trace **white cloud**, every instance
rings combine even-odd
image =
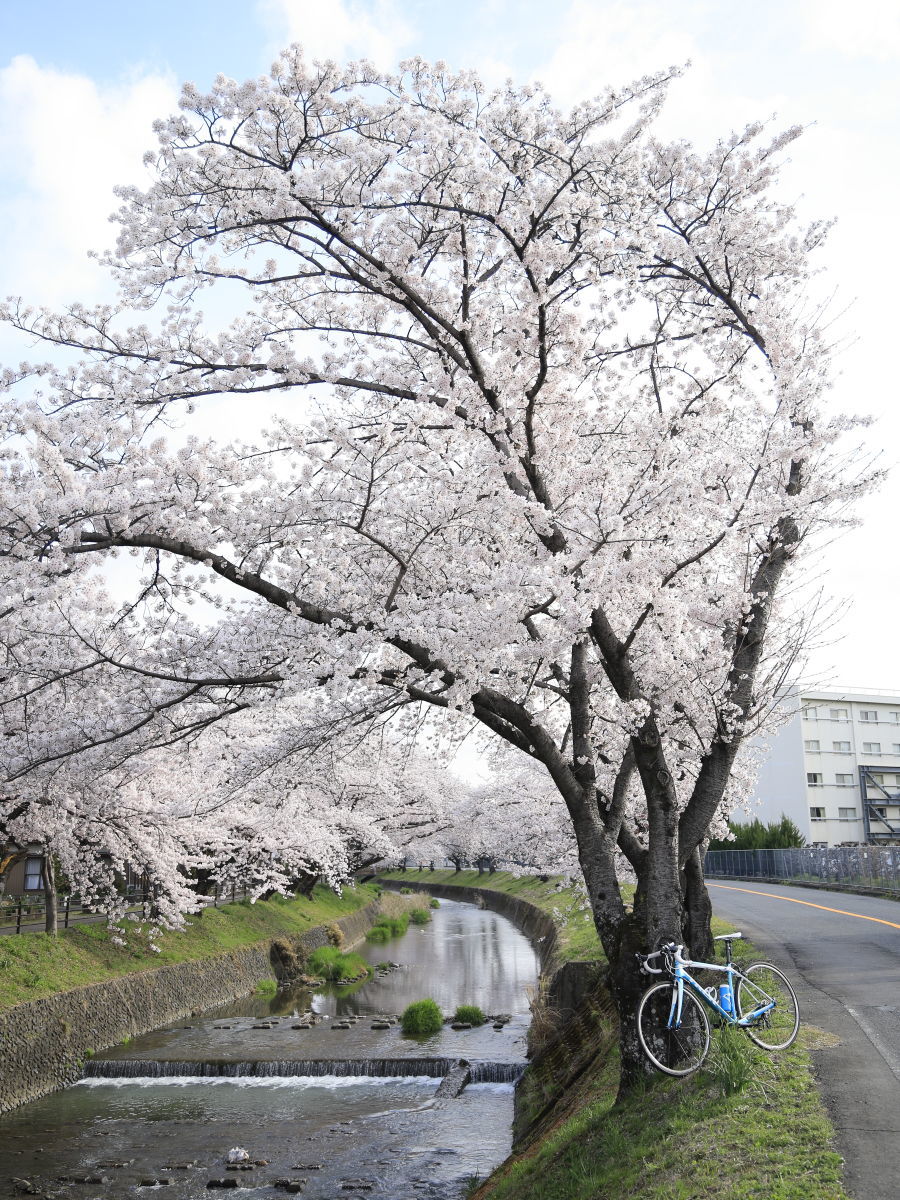
[[[894,0],[857,0],[850,6],[843,0],[808,0],[804,5],[808,41],[812,48],[832,50],[851,57],[867,57],[883,61],[900,57],[900,9]]]
[[[4,266],[4,294],[15,291],[37,301],[54,303],[77,295],[86,300],[103,287],[102,274],[86,257],[88,249],[105,249],[116,236],[107,219],[118,204],[112,190],[117,183],[141,183],[146,177],[141,155],[153,145],[152,120],[173,110],[178,95],[172,79],[149,73],[116,85],[102,86],[86,77],[42,67],[31,58],[21,55],[0,71],[0,103],[5,117],[0,133],[0,175],[3,179],[3,200],[0,206],[0,253]]]
[[[333,59],[340,62],[367,57],[385,70],[394,68],[408,49],[414,33],[397,0],[296,0],[260,0],[260,11],[278,40],[278,48],[293,42],[301,43],[308,56],[315,59]]]

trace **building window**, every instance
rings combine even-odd
[[[856,821],[856,810],[854,806],[853,808],[847,807],[839,807],[839,820],[846,821]]]
[[[891,753],[894,755],[900,755],[900,743],[893,743],[892,746]]]
[[[25,863],[25,872],[24,887],[26,891],[35,891],[43,889],[42,866],[42,857],[27,857]]]
[[[805,740],[804,745],[807,752],[820,752],[820,742],[817,740]]]
[[[817,711],[815,707],[805,706],[802,710],[802,716],[807,720],[817,720]]]
[[[863,753],[875,756],[880,756],[881,752],[881,742],[863,742]]]
[[[846,722],[848,718],[847,708],[834,708],[829,710],[829,716],[831,721],[837,721]]]
[[[886,819],[887,813],[887,807],[875,807],[870,810],[874,813],[874,815],[882,819]]]
[[[859,716],[861,722],[872,723],[877,723],[878,719],[878,715],[877,710],[861,710]]]
[[[832,743],[833,752],[843,754],[849,754],[851,751],[851,745],[849,741],[837,741]]]
[[[823,775],[819,772],[807,772],[807,784],[811,787],[818,787],[823,786]]]
[[[835,776],[837,786],[844,787],[852,787],[854,784],[854,779],[852,774],[842,774],[840,773]]]
[[[825,820],[825,808],[821,806],[811,806],[809,810],[811,820]]]
[[[892,720],[896,723],[900,723],[900,712],[892,711],[890,715]]]

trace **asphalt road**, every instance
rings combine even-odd
[[[752,882],[707,880],[715,912],[753,940],[760,951],[788,974],[797,991],[802,1020],[839,1036],[841,1045],[813,1053],[825,1099],[837,1131],[838,1150],[844,1156],[846,1189],[857,1200],[898,1200],[900,1196],[900,903],[880,898]]]

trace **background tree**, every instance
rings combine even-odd
[[[561,113],[536,86],[488,92],[476,77],[410,61],[399,76],[381,76],[369,64],[307,66],[294,47],[262,78],[242,84],[220,77],[208,96],[187,85],[179,115],[159,123],[152,187],[123,190],[118,249],[107,261],[122,290],[119,306],[51,313],[10,302],[4,317],[31,337],[74,352],[71,365],[9,371],[7,385],[29,393],[8,405],[6,552],[35,586],[90,590],[89,560],[133,554],[146,566],[129,607],[145,672],[176,647],[192,660],[185,690],[232,663],[227,698],[271,687],[384,710],[414,703],[469,716],[546,770],[565,806],[621,1019],[625,1084],[641,1066],[632,1017],[641,983],[633,953],[674,937],[707,952],[710,916],[698,851],[726,796],[734,760],[797,649],[779,602],[785,572],[815,528],[835,519],[852,491],[834,441],[847,425],[821,416],[829,355],[802,292],[823,227],[800,230],[772,193],[778,156],[797,130],[768,139],[754,126],[703,151],[654,138],[651,122],[665,95],[665,73]],[[176,615],[198,597],[218,611],[214,633],[181,643]],[[633,912],[626,909],[616,878],[620,853],[638,880]],[[207,322],[199,307],[206,291],[219,297]],[[235,412],[243,415],[241,436],[228,436]]]

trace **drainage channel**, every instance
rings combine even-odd
[[[525,1067],[525,1040],[530,1016],[527,992],[537,981],[538,963],[531,944],[506,918],[473,905],[443,901],[427,928],[414,927],[387,946],[365,945],[360,949],[376,971],[370,980],[357,986],[258,996],[168,1026],[91,1057],[78,1084],[0,1117],[0,1195],[35,1194],[62,1200],[145,1200],[158,1187],[168,1200],[202,1200],[215,1186],[253,1190],[260,1200],[301,1192],[305,1200],[328,1200],[355,1194],[377,1200],[462,1200],[474,1176],[484,1177],[509,1154],[515,1084]],[[475,1005],[505,1018],[470,1028],[449,1023],[433,1036],[405,1037],[397,1017],[409,1002],[430,996],[448,1017],[460,1005]],[[235,1148],[246,1150],[246,1159],[228,1161]]]

